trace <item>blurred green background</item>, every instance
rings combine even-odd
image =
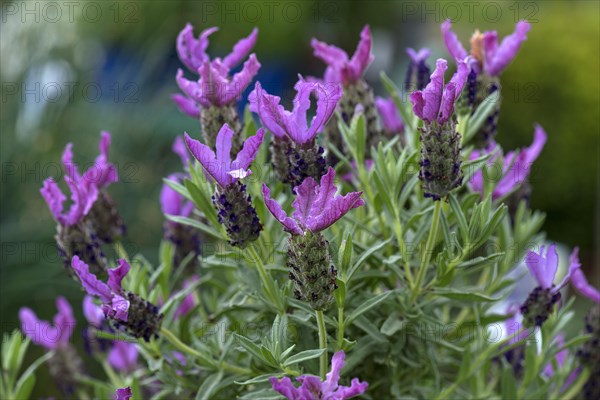
[[[195,25],[195,33],[213,24],[222,28],[211,37],[209,54],[222,57],[240,37],[246,36],[255,25],[261,30],[255,51],[263,66],[256,78],[288,99],[297,75],[320,75],[325,66],[313,57],[309,42],[313,36],[353,52],[362,26],[367,22],[373,27],[375,60],[366,77],[380,96],[385,94],[379,82],[379,70],[385,70],[399,85],[403,82],[406,64],[405,47],[431,47],[434,57],[447,57],[438,26],[447,17],[454,19],[454,29],[466,46],[473,29],[497,30],[501,38],[512,32],[517,19],[528,19],[533,27],[516,60],[502,76],[503,98],[498,140],[506,150],[531,144],[534,121],[543,125],[549,136],[548,142],[532,173],[533,207],[547,212],[545,228],[551,240],[581,248],[581,260],[589,276],[598,266],[600,98],[599,1],[472,2],[466,7],[463,2],[337,1],[303,1],[257,2],[231,1],[5,2],[1,3],[1,73],[2,87],[0,151],[2,164],[1,215],[0,321],[4,332],[17,328],[17,308],[27,304],[46,320],[55,313],[53,300],[59,293],[69,298],[78,310],[83,295],[65,275],[54,247],[55,224],[38,191],[47,176],[61,177],[59,161],[66,142],[74,142],[75,159],[83,165],[96,157],[100,129],[112,132],[111,161],[118,166],[122,182],[109,187],[129,228],[124,244],[130,253],[141,252],[147,259],[156,260],[163,220],[157,200],[163,176],[180,169],[179,160],[170,150],[173,139],[184,131],[198,132],[198,122],[178,112],[169,95],[178,92],[174,79],[179,64],[174,45],[177,34],[188,21]]]

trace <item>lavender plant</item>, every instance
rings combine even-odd
[[[291,112],[257,82],[249,100],[263,127],[258,129],[250,111],[241,122],[234,102],[259,70],[254,54],[232,78],[229,71],[246,57],[257,40],[257,30],[236,44],[230,56],[211,59],[206,52],[211,27],[195,39],[189,24],[176,39],[180,60],[200,79],[188,82],[179,70],[176,80],[185,94],[173,97],[180,109],[201,122],[201,134],[187,134],[172,147],[182,160],[182,170],[167,177],[159,200],[166,219],[158,265],[152,265],[140,255],[127,254],[119,242],[124,226],[105,188],[119,179],[108,159],[109,134],[103,133],[95,180],[89,170],[79,176],[68,144],[63,157],[72,203],[67,213],[63,208],[64,196],[55,181],[46,181],[41,192],[58,224],[56,239],[68,272],[81,285],[85,322],[75,320],[70,304],[59,296],[54,322],[41,321],[28,307],[20,310],[21,331],[5,337],[2,348],[1,398],[27,398],[35,384],[35,372],[46,363],[64,398],[328,399],[367,398],[599,398],[600,292],[586,281],[575,248],[568,258],[554,243],[545,244],[542,212],[529,209],[527,179],[549,136],[536,124],[532,146],[505,154],[494,141],[499,97],[498,73],[511,62],[530,28],[520,21],[515,32],[498,45],[496,32],[475,33],[469,57],[445,22],[442,26],[443,37],[457,64],[455,75],[445,84],[446,59],[438,59],[431,75],[426,62],[430,50],[408,51],[411,59],[402,91],[382,72],[382,81],[389,97],[376,99],[362,75],[373,59],[369,27],[363,29],[357,51],[351,58],[341,49],[313,39],[314,54],[329,64],[323,81],[299,78]],[[565,329],[575,318],[571,288],[593,303],[580,334],[568,334]],[[84,333],[85,351],[102,367],[104,375],[91,374],[70,339],[79,332]],[[22,372],[25,353],[31,341],[48,351]],[[515,288],[524,284],[519,266],[524,261],[536,281],[521,298]],[[103,255],[107,246],[114,246],[120,258],[115,264]],[[316,114],[308,123],[311,95],[316,98]],[[347,173],[336,183],[336,171]],[[488,80],[495,89],[482,88]]]

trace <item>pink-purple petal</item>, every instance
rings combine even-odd
[[[442,23],[441,28],[443,39],[445,44],[448,51],[452,56],[456,60],[461,60],[468,56],[467,52],[455,34],[451,31],[452,25],[449,19]]]
[[[246,139],[244,143],[242,148],[237,155],[233,163],[233,167],[240,169],[246,170],[250,165],[253,161],[257,154],[264,139],[264,128],[260,128],[256,134]]]
[[[116,390],[115,397],[114,395],[113,400],[130,400],[133,395],[132,390],[129,386],[125,388],[121,388]]]
[[[260,62],[256,58],[255,54],[251,54],[248,60],[244,64],[242,70],[234,75],[231,80],[231,82],[226,84],[226,92],[221,94],[218,104],[223,105],[228,104],[238,99],[254,78],[261,66]]]
[[[262,192],[265,204],[270,213],[284,226],[284,229],[290,233],[298,235],[302,235],[303,231],[295,220],[287,216],[287,215],[279,203],[270,197],[270,189],[263,183]]]
[[[504,38],[499,46],[495,47],[489,52],[487,48],[485,52],[484,68],[487,73],[492,76],[496,76],[506,68],[513,60],[516,56],[522,44],[527,38],[527,34],[531,28],[530,24],[525,21],[519,21],[516,25],[514,33]],[[484,40],[484,46],[488,46],[488,41]],[[491,39],[490,43],[493,47],[493,42]]]
[[[256,109],[262,124],[267,129],[277,137],[281,138],[286,135],[285,120],[285,111],[283,106],[279,104],[280,102],[280,97],[268,94],[261,86],[260,82],[256,82],[255,88],[249,97],[251,100],[253,93],[256,100]]]
[[[570,261],[569,272],[570,280],[572,285],[578,293],[596,303],[600,304],[600,291],[596,288],[590,285],[581,269],[581,265],[578,258],[578,248],[575,248],[570,256]]]
[[[356,50],[352,57],[347,64],[342,73],[345,74],[346,82],[357,82],[364,74],[369,65],[373,62],[374,56],[371,51],[372,41],[369,25],[365,25],[360,35],[361,37]]]
[[[225,172],[218,162],[215,154],[212,149],[199,141],[191,138],[187,133],[184,133],[184,139],[188,148],[192,154],[202,165],[208,174],[223,187],[232,182],[232,178]]]
[[[306,227],[310,219],[316,217],[311,214],[312,207],[318,194],[319,186],[312,177],[306,177],[302,183],[294,188],[296,196],[292,204],[294,210],[291,216],[304,227]]]
[[[393,99],[391,98],[387,98],[376,97],[375,102],[381,121],[383,128],[389,132],[394,133],[401,133],[404,129],[404,125],[400,113],[397,108]]]
[[[122,293],[122,281],[129,271],[131,267],[125,259],[118,259],[118,267],[113,269],[108,269],[108,281],[107,283],[111,290],[116,293]]]
[[[95,303],[92,296],[86,295],[83,301],[83,312],[84,316],[90,325],[95,326],[93,327],[99,328],[102,324],[105,319],[104,313],[102,311],[101,307],[96,304]]]
[[[57,340],[62,344],[67,344],[69,340],[72,335],[76,322],[71,305],[69,303],[64,297],[60,296],[56,300],[56,305],[58,312],[55,316],[53,320],[55,327],[60,330],[60,338]]]
[[[193,118],[199,118],[200,112],[198,105],[195,101],[188,97],[181,94],[174,94],[170,97],[175,103],[179,110],[185,114]]]
[[[242,61],[250,52],[254,46],[256,42],[258,34],[258,29],[254,28],[248,37],[240,39],[234,46],[232,52],[223,59],[223,64],[225,64],[228,68],[232,69]]]
[[[130,373],[136,369],[139,352],[137,346],[133,343],[122,341],[114,341],[112,347],[107,356],[107,361],[113,368],[122,373]]]
[[[103,282],[97,279],[95,275],[90,272],[87,264],[81,260],[80,260],[78,256],[74,256],[71,263],[72,267],[79,278],[82,285],[88,294],[99,297],[104,303],[111,301],[112,297],[110,287]]]
[[[60,188],[52,178],[48,178],[44,180],[43,187],[39,190],[42,196],[46,202],[53,216],[57,222],[63,222],[62,215],[63,208],[63,204],[66,199],[66,197],[63,193]]]

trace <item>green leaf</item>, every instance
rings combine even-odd
[[[246,385],[258,383],[267,382],[275,374],[270,373],[266,374],[260,375],[245,381],[236,381],[237,384],[242,385]]]
[[[491,115],[495,108],[498,101],[500,101],[499,95],[499,91],[490,94],[487,98],[485,98],[475,111],[469,120],[468,127],[464,135],[463,144],[469,142],[475,135],[480,129],[487,118]]]
[[[463,262],[457,265],[457,268],[472,268],[485,265],[494,263],[504,256],[505,252],[498,252],[484,257],[484,256],[477,257],[468,261]]]
[[[374,253],[378,251],[387,245],[394,238],[390,238],[376,245],[371,247],[367,251],[363,252],[361,256],[351,268],[348,274],[347,282],[350,281],[351,277],[362,264],[364,262]]]
[[[237,342],[246,350],[259,360],[261,360],[265,363],[269,364],[269,362],[264,356],[262,352],[260,347],[245,337],[236,333],[232,333]]]
[[[352,321],[379,304],[387,299],[394,291],[388,291],[371,298],[364,302],[351,313],[349,315],[344,322],[344,325],[349,325]]]
[[[315,349],[313,350],[309,350],[303,351],[292,356],[285,360],[286,361],[282,364],[286,367],[312,359],[320,357],[324,353],[325,349]]]
[[[487,296],[483,294],[473,292],[465,290],[466,291],[461,291],[454,289],[437,289],[434,293],[441,296],[455,300],[470,302],[490,302],[497,301],[500,299]]]
[[[15,399],[29,399],[31,393],[36,381],[36,378],[34,374],[29,374],[24,380],[20,379],[17,385],[16,390]]]
[[[196,395],[196,400],[206,400],[210,399],[218,385],[221,381],[223,376],[223,371],[218,371],[220,372],[205,377],[204,381],[201,386],[200,386]]]
[[[403,324],[400,318],[400,313],[394,312],[385,320],[380,329],[381,333],[387,336],[393,336],[397,332],[403,329]]]

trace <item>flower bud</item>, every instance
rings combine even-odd
[[[288,172],[287,180],[293,188],[301,184],[308,176],[318,181],[326,173],[326,161],[323,155],[325,150],[314,141],[312,143],[301,145],[290,142],[290,146],[287,148]]]
[[[234,131],[232,146],[233,153],[237,154],[242,147],[243,141],[241,132],[242,128],[237,110],[234,103],[230,103],[222,106],[212,105],[200,108],[200,120],[201,128],[205,143],[211,148],[215,148],[216,140],[218,134],[225,123]]]
[[[86,217],[90,222],[98,238],[104,243],[110,244],[122,237],[126,231],[126,227],[124,222],[118,211],[115,203],[111,196],[105,191],[99,191],[98,198],[90,210],[89,214]]]
[[[78,256],[90,266],[90,270],[96,275],[103,276],[106,271],[106,266],[107,260],[101,248],[102,242],[91,227],[89,222],[85,220],[77,224],[68,226],[59,224],[57,226],[57,233],[55,237],[57,244],[59,255],[63,258],[65,268],[71,277],[75,277],[71,267],[71,261],[74,256]]]
[[[544,288],[538,285],[530,294],[523,305],[521,306],[520,310],[523,315],[523,322],[525,326],[541,326],[546,321],[553,310],[555,304],[561,299],[561,295],[559,291],[556,291],[554,287]]]

